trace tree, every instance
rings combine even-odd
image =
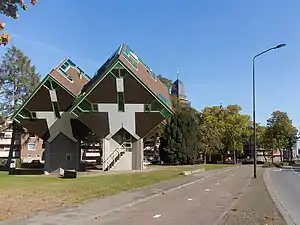
[[[242,110],[241,106],[237,105],[228,105],[224,110],[223,116],[224,122],[224,131],[223,136],[224,152],[229,152],[233,153],[235,163],[237,158],[236,155],[242,153],[244,145],[244,138],[245,136],[248,132],[248,126],[250,119],[251,118],[247,115],[243,115],[239,112]]]
[[[4,16],[10,17],[14,19],[18,19],[18,13],[19,9],[27,10],[27,6],[24,2],[23,0],[1,0],[0,3],[0,13],[6,15]],[[4,22],[0,22],[0,29],[2,33],[0,35],[0,45],[6,45],[8,44],[10,40],[10,36],[8,33],[4,32],[5,27],[5,23]],[[30,0],[30,3],[34,6],[37,2],[37,0]]]
[[[267,126],[265,134],[265,138],[269,141],[265,144],[268,149],[274,150],[276,149],[280,151],[281,155],[281,161],[282,159],[282,150],[284,149],[288,149],[292,151],[292,148],[295,144],[297,140],[297,129],[293,126],[292,121],[288,116],[286,112],[282,112],[277,110],[272,113],[270,118],[267,121]]]
[[[212,120],[214,124],[215,131],[218,135],[218,138],[222,144],[218,146],[224,146],[221,148],[217,148],[218,152],[221,156],[222,160],[225,161],[227,154],[233,154],[234,160],[236,162],[236,155],[242,153],[245,141],[249,136],[249,127],[250,117],[247,115],[243,115],[239,112],[243,109],[238,105],[228,105],[227,107],[219,106],[214,106],[210,108],[212,117]]]
[[[167,164],[176,164],[174,165],[183,164],[192,164],[196,163],[199,157],[198,144],[198,126],[194,112],[190,108],[186,107],[177,111],[172,115],[165,128],[164,133],[162,137],[159,151],[160,155],[160,159]]]
[[[212,153],[216,153],[222,149],[224,147],[221,139],[222,135],[222,131],[223,130],[219,129],[221,124],[219,123],[218,112],[220,112],[220,107],[205,107],[199,115],[199,138],[200,144],[199,149],[200,147],[202,154],[203,152],[203,159],[205,164],[207,160],[207,155],[208,153],[210,157],[209,161],[211,161],[211,155]]]
[[[14,114],[18,108],[26,99],[32,92],[40,82],[40,75],[36,71],[35,66],[32,66],[29,58],[23,54],[23,52],[16,47],[12,45],[7,51],[3,57],[0,66],[0,100],[2,107],[2,115],[4,120],[8,118]],[[23,129],[14,122],[13,121],[12,126],[13,131],[10,148],[9,156],[7,162],[8,167],[13,154],[14,143],[14,139],[23,132]]]

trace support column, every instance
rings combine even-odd
[[[135,142],[132,143],[132,169],[135,170],[143,170],[144,166],[143,165],[144,152],[143,151],[143,139],[140,139]]]
[[[107,159],[110,154],[110,144],[109,140],[108,140],[105,138],[103,138],[102,141],[102,167],[103,171],[107,168],[108,164],[106,160],[107,160]]]
[[[45,164],[44,166],[45,170],[45,174],[53,173],[58,174],[60,170],[60,169],[78,171],[80,170],[81,153],[80,144],[78,141],[74,142],[64,135],[65,134],[60,133],[52,142],[46,142],[45,145]]]
[[[47,142],[45,142],[44,158],[44,173],[45,175],[49,175],[50,172],[48,171],[51,171],[51,161],[50,148],[50,144]]]

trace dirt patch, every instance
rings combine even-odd
[[[28,191],[28,193],[24,192],[24,190],[14,190],[14,192],[0,190],[0,220],[3,220],[16,217],[22,217],[32,215],[39,212],[44,210],[51,209],[61,206],[63,204],[63,200],[58,198],[57,196],[47,196],[38,192],[33,193],[32,191]]]
[[[279,212],[276,206],[270,197],[265,186],[263,179],[264,168],[258,168],[257,175],[257,179],[253,179],[248,187],[245,192],[241,196],[233,207],[223,219],[220,224],[225,225],[280,225],[286,225],[286,223]]]

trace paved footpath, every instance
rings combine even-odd
[[[243,194],[233,206],[232,208],[219,224],[223,225],[282,225],[286,225],[285,221],[272,200],[266,188],[263,177],[265,174],[266,169],[258,166],[257,171],[257,179],[252,179],[251,183]]]
[[[213,171],[207,171],[175,180],[159,183],[146,188],[100,199],[77,207],[62,209],[40,214],[28,219],[6,222],[0,224],[15,225],[51,225],[70,224],[68,225],[82,224],[97,225],[95,224],[112,225],[128,225],[141,224],[145,225],[149,224],[180,225],[185,224],[190,225],[195,224],[199,225],[203,224],[208,225],[218,224],[220,217],[226,213],[232,206],[232,204],[242,193],[249,183],[252,172],[251,167],[245,166],[241,167],[236,167]]]

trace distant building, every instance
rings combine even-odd
[[[43,141],[36,136],[29,134],[22,135],[18,134],[15,138],[14,144],[13,157],[14,158],[20,158],[22,163],[30,163],[34,160],[42,162],[42,157],[44,149],[43,145]],[[7,129],[1,132],[0,133],[0,158],[3,159],[7,159],[9,155],[10,146],[11,146],[12,133],[12,129],[7,128],[9,129]],[[3,126],[9,127],[10,123],[12,122],[8,120]]]
[[[44,143],[42,139],[32,134],[25,134],[27,135],[22,135],[21,140],[21,156],[20,156],[22,164],[23,163],[31,163],[34,161],[38,161],[42,163],[43,161],[43,153],[45,149],[45,147]]]
[[[180,104],[182,104],[190,106],[191,104],[187,97],[185,88],[183,82],[178,79],[172,84],[171,90],[171,94],[172,96],[177,98]]]
[[[12,134],[12,129],[6,128],[8,129],[4,129],[4,127],[9,127],[9,126],[11,123],[11,121],[6,121],[2,126],[3,130],[4,131],[0,132],[0,158],[2,159],[6,159],[8,158],[11,144]],[[15,142],[14,140],[13,158],[20,158],[20,157],[21,144],[20,137],[16,137]]]

